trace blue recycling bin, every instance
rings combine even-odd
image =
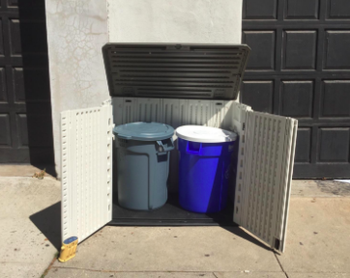
[[[227,205],[228,191],[228,183],[231,173],[231,163],[233,154],[234,146],[237,136],[234,132],[216,128],[200,126],[182,126],[177,129],[176,133],[178,137],[178,148],[180,156],[179,161],[179,203],[185,209],[193,212],[204,213],[213,213],[221,211]]]

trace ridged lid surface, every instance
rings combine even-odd
[[[134,122],[126,124],[117,126],[113,129],[113,133],[117,136],[122,139],[134,140],[145,141],[154,141],[167,139],[173,136],[175,130],[170,126],[162,123],[150,122]]]

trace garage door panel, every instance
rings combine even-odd
[[[14,101],[18,103],[24,103],[26,98],[25,99],[24,82],[24,76],[23,69],[22,67],[20,68],[14,68],[10,69],[11,71],[10,75],[12,80],[13,88]]]
[[[277,4],[278,0],[265,0],[262,6],[261,1],[262,0],[245,0],[243,6],[243,19],[276,19],[277,17]]]
[[[319,0],[286,0],[285,14],[285,18],[288,19],[316,19],[318,18],[319,6]]]
[[[20,148],[15,150],[11,148],[0,148],[0,163],[28,163],[29,160],[32,155],[29,151],[29,148]]]
[[[11,56],[15,56],[20,55],[22,54],[21,49],[22,49],[21,44],[20,22],[17,18],[16,18],[9,18],[8,21],[10,39],[9,44]]]
[[[285,69],[294,70],[305,69],[314,70],[316,66],[316,51],[317,31],[311,30],[305,31],[284,31],[283,56],[284,58],[282,68]]]
[[[4,55],[4,46],[3,42],[4,44],[3,31],[3,19],[0,19],[0,54],[1,56]]]
[[[281,84],[280,94],[281,104],[281,115],[288,116],[300,119],[303,118],[313,118],[313,109],[314,87],[314,82],[309,80],[307,81],[282,81]]]
[[[330,19],[337,19],[339,20],[350,19],[350,1],[346,0],[327,0],[327,18]]]
[[[244,81],[242,85],[242,89],[244,93],[242,96],[241,102],[251,106],[254,111],[273,113],[274,86],[274,81]]]
[[[0,102],[8,102],[8,97],[6,87],[5,72],[5,68],[1,67],[0,67]]]
[[[328,80],[323,81],[323,85],[321,97],[321,109],[320,118],[335,118],[339,117],[344,118],[350,118],[350,80]]]
[[[347,177],[349,172],[350,172],[350,165],[344,163],[340,164],[335,163],[329,164],[331,163],[315,164],[301,164],[295,163],[293,172],[296,173],[297,177],[300,178],[310,178],[310,176],[314,177],[323,178],[340,178]]]
[[[8,114],[0,114],[0,131],[1,129],[0,136],[0,148],[4,148],[3,147],[7,148],[11,146],[12,138],[11,138],[10,119],[10,115]]]
[[[18,138],[18,146],[19,148],[28,147],[28,136],[27,119],[27,115],[25,114],[16,114],[16,117],[17,131],[19,135]]]
[[[327,30],[325,36],[325,45],[326,45],[324,53],[324,69],[330,69],[335,70],[333,69],[344,70],[350,70],[350,31],[344,30]]]
[[[312,133],[311,128],[299,128],[298,131],[297,136],[296,149],[295,158],[295,162],[296,164],[305,163],[310,163],[311,157],[311,139]]]
[[[243,31],[243,42],[249,45],[252,50],[250,54],[247,66],[247,71],[256,70],[274,70],[275,66],[275,31],[271,31],[267,30],[268,31]]]
[[[320,128],[318,131],[318,140],[319,144],[318,151],[318,162],[325,163],[330,163],[334,162],[347,163],[349,162],[349,150],[350,132],[350,128],[344,127],[342,128]]]
[[[7,6],[10,7],[17,7],[18,5],[18,0],[7,0]]]

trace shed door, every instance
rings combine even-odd
[[[71,236],[78,236],[79,243],[110,221],[112,217],[112,130],[113,126],[112,115],[112,106],[108,104],[104,106],[85,109],[65,111],[61,113],[62,159],[62,226],[62,241]]]
[[[238,166],[238,172],[235,198],[234,217],[234,221],[269,245],[274,249],[283,252],[285,243],[287,219],[294,158],[297,125],[297,121],[293,119],[259,112],[246,111],[245,129],[241,135]]]

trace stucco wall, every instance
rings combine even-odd
[[[54,139],[54,144],[56,171],[60,178],[60,151],[61,147],[60,128],[60,112],[65,110],[99,106],[101,102],[109,97],[102,56],[101,53],[101,47],[108,41],[107,22],[107,13],[106,2],[103,0],[46,0],[46,10],[49,57],[52,112]]]
[[[108,5],[109,23],[109,33],[111,42],[186,42],[209,43],[241,43],[242,0],[141,0],[110,0]]]
[[[241,43],[242,0],[108,0],[108,4],[105,0],[46,0],[47,25],[49,54],[54,141],[56,170],[60,178],[60,112],[65,110],[96,106],[109,97],[102,57],[101,48],[107,41],[114,42],[186,42],[209,43]]]

